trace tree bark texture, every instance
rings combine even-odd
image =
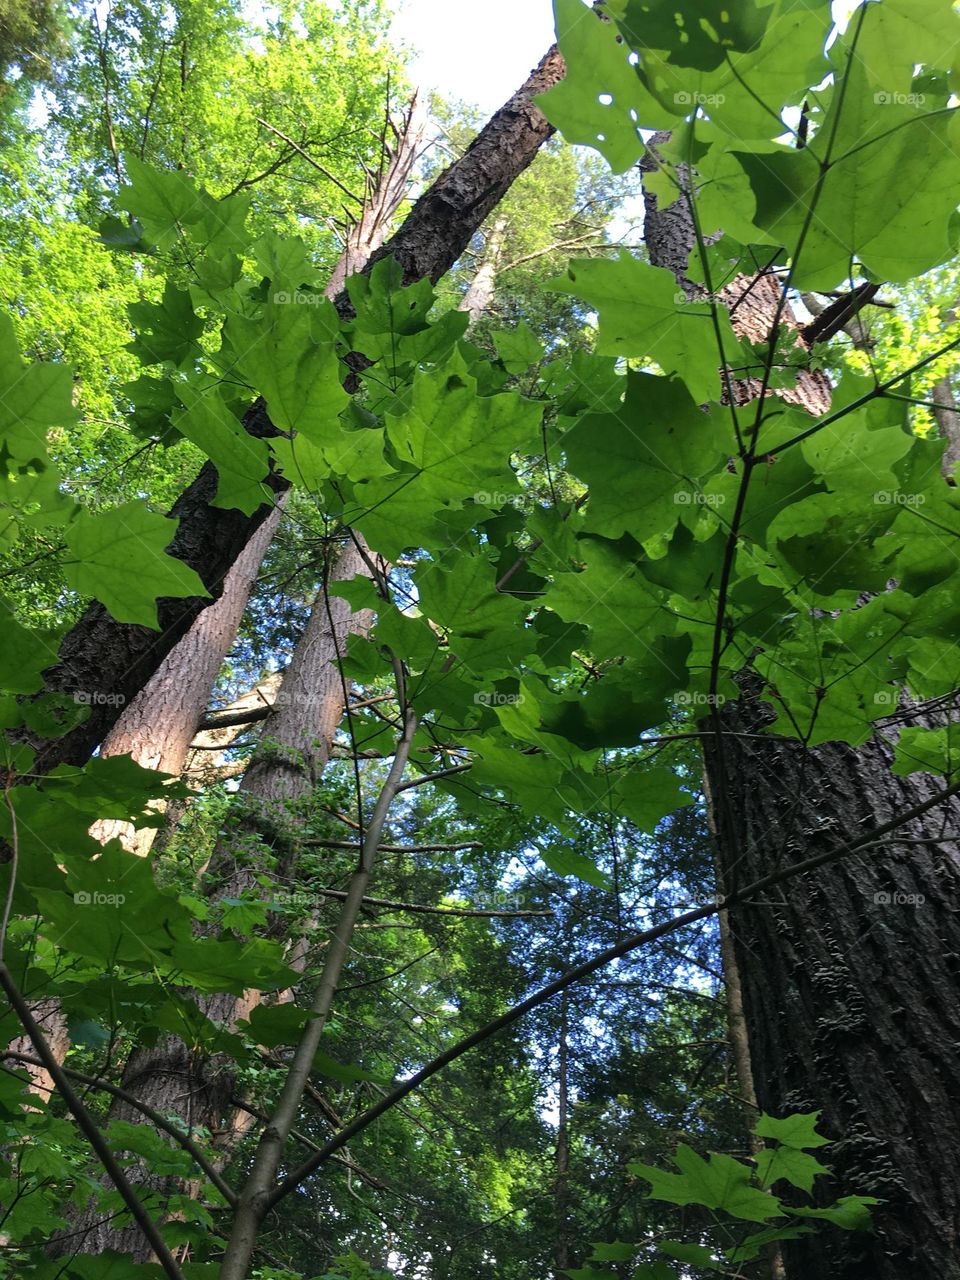
[[[773,1115],[822,1109],[821,1129],[835,1141],[828,1154],[841,1192],[875,1195],[884,1201],[875,1211],[877,1234],[825,1230],[783,1247],[789,1280],[960,1280],[960,912],[960,804],[954,799],[904,828],[901,839],[790,881],[765,901],[738,906],[730,912],[759,1105]],[[810,749],[776,738],[761,742],[728,736],[705,753],[712,784],[728,801],[718,808],[719,852],[727,891],[791,862],[843,842],[863,827],[885,822],[938,790],[936,780],[923,774],[901,779],[890,772],[892,750],[878,741],[856,750],[839,743]],[[758,729],[765,709],[746,699],[723,707],[720,718],[730,734]]]
[[[833,1194],[873,1194],[884,1201],[875,1211],[876,1235],[823,1229],[782,1246],[788,1280],[960,1280],[960,993],[960,843],[960,802],[954,799],[905,827],[882,846],[789,881],[763,901],[738,905],[727,913],[748,1031],[756,1098],[762,1110],[777,1115],[821,1109],[837,1183]],[[735,735],[757,732],[774,717],[759,699],[760,685],[748,674],[741,677],[742,697],[718,709],[722,738],[705,737],[705,765],[716,825],[718,879],[725,894],[784,865],[842,844],[864,828],[885,822],[937,792],[939,783],[929,775],[896,776],[891,772],[892,746],[878,737],[858,750],[835,742],[814,748],[772,736],[759,741]],[[682,282],[693,243],[689,218],[673,206],[665,219],[647,196],[648,242],[655,265],[669,266]],[[768,275],[753,286],[746,309],[731,287],[723,292],[737,331],[765,341],[778,315],[778,282]],[[829,383],[816,374],[799,401],[817,414],[829,406]],[[796,327],[788,308],[779,321]],[[746,400],[760,388],[744,384]]]
[[[322,591],[288,668],[265,735],[240,785],[240,825],[218,842],[205,875],[206,896],[211,899],[236,898],[256,890],[260,875],[273,873],[282,885],[294,870],[297,856],[298,805],[311,793],[325,765],[344,709],[344,681],[335,660],[345,652],[348,635],[368,632],[373,620],[369,609],[353,613],[347,601]],[[236,1065],[227,1055],[209,1057],[192,1050],[176,1036],[164,1035],[153,1045],[137,1045],[129,1057],[120,1083],[125,1091],[166,1116],[178,1116],[188,1128],[208,1130],[226,1147],[239,1131],[228,1122],[236,1086]],[[54,1244],[54,1252],[98,1253],[111,1248],[141,1261],[149,1260],[150,1249],[136,1224],[118,1229],[112,1222],[100,1223],[92,1203],[73,1221],[70,1237]],[[230,993],[216,993],[197,1002],[208,1018],[229,1028],[248,1017],[261,1001],[261,992],[250,989],[239,998]],[[175,1179],[154,1173],[146,1162],[138,1159],[128,1176],[141,1193],[160,1198],[154,1209],[159,1213],[171,1192],[183,1191]],[[349,542],[330,570],[328,582],[347,581],[368,568],[355,543]],[[143,1124],[143,1116],[123,1100],[113,1102],[109,1118]],[[79,1250],[73,1233],[83,1232],[83,1243]]]
[[[392,254],[401,264],[406,284],[427,277],[435,282],[455,263],[479,227],[554,130],[532,99],[562,80],[566,68],[556,46],[549,51],[525,83],[488,122],[462,157],[450,166],[418,200],[394,235],[373,254],[364,269],[367,273],[381,258]],[[47,672],[47,692],[101,691],[121,696],[124,705],[131,703],[209,601],[195,597],[158,601],[160,630],[116,622],[99,602],[90,606],[62,643],[58,663]],[[210,506],[219,483],[215,468],[208,462],[170,512],[181,521],[168,552],[193,567],[215,599],[230,568],[268,513],[269,503],[250,516]],[[40,743],[34,771],[40,774],[62,763],[83,764],[103,740],[120,714],[119,706],[100,701],[84,724],[57,741]],[[260,401],[248,412],[244,425],[251,434],[265,438],[276,433]],[[284,478],[272,475],[267,482],[276,495],[290,487]],[[335,302],[342,315],[351,315],[349,297],[341,290]]]
[[[470,284],[459,305],[458,309],[469,313],[471,325],[475,323],[488,309],[495,294],[497,277],[502,261],[504,244],[508,225],[506,217],[500,215],[495,221],[487,237],[481,262]]]

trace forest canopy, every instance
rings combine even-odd
[[[960,781],[954,761],[960,664],[957,357],[960,18],[949,0],[554,1],[556,44],[492,116],[413,84],[383,0],[287,0],[263,10],[215,0],[0,2],[0,781],[0,1278],[66,1280],[960,1280]]]

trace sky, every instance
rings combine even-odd
[[[552,0],[450,0],[393,0],[397,11],[392,35],[419,53],[409,66],[410,79],[423,90],[436,90],[446,98],[457,98],[481,108],[487,115],[503,104],[520,85],[554,41]]]

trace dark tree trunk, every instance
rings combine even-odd
[[[533,100],[562,80],[565,74],[565,64],[557,46],[552,47],[520,88],[488,122],[460,159],[446,169],[420,198],[393,238],[371,257],[370,266],[390,254],[402,265],[405,284],[427,277],[435,282],[456,262],[480,226],[555,131]]]
[[[960,803],[955,799],[903,828],[898,840],[790,881],[761,902],[738,906],[731,914],[759,1105],[772,1114],[823,1109],[822,1130],[836,1140],[830,1158],[842,1192],[876,1195],[885,1202],[876,1209],[877,1235],[826,1230],[784,1249],[789,1280],[960,1280],[960,844]],[[926,774],[900,778],[890,773],[891,749],[876,742],[856,750],[838,743],[810,750],[775,737],[763,742],[725,735],[721,750],[706,751],[712,789],[726,798],[716,809],[725,891],[843,842],[865,827],[881,824],[936,792],[938,783]],[[747,699],[722,709],[723,727],[733,732],[756,731],[764,709]]]
[[[94,749],[103,741],[127,704],[132,703],[210,600],[198,597],[158,599],[159,630],[116,622],[102,604],[94,601],[67,635],[60,648],[58,663],[46,672],[45,692],[113,694],[113,699],[91,699],[91,714],[84,723],[58,740],[39,742],[34,772],[44,773],[60,764],[84,765]],[[274,508],[266,503],[250,517],[237,510],[222,510],[212,506],[220,479],[209,461],[172,509],[171,517],[181,520],[168,552],[195,569],[214,601],[219,599],[229,570]],[[248,415],[247,429],[261,436],[274,433],[262,412]],[[287,482],[273,475],[268,482],[278,496],[287,489]]]
[[[566,69],[556,46],[550,50],[525,83],[488,122],[462,157],[448,168],[419,199],[395,234],[368,260],[366,272],[381,258],[393,254],[402,266],[406,284],[428,277],[435,282],[455,263],[479,227],[554,130],[532,100],[561,80]],[[85,724],[56,741],[40,743],[34,772],[42,773],[62,763],[83,764],[106,736],[125,704],[133,700],[209,601],[199,598],[159,600],[159,631],[116,622],[99,602],[90,606],[62,643],[58,663],[47,672],[46,691],[71,693],[78,690],[108,692],[124,700],[98,701]],[[170,513],[181,521],[168,552],[194,568],[213,597],[218,598],[225,575],[271,509],[267,504],[249,517],[238,511],[224,511],[211,506],[219,479],[209,462]],[[260,403],[247,414],[246,429],[258,437],[276,434]],[[335,302],[342,315],[350,314],[350,299],[341,291]],[[276,494],[286,491],[287,481],[271,476],[269,484]]]
[[[820,1109],[840,1193],[878,1196],[876,1235],[825,1229],[783,1247],[788,1280],[960,1280],[960,912],[960,801],[956,798],[896,832],[897,839],[784,884],[763,901],[737,905],[727,915],[742,992],[757,1102],[772,1115]],[[813,749],[771,735],[761,742],[734,735],[759,731],[773,716],[759,700],[760,684],[748,675],[741,677],[742,698],[718,710],[723,738],[705,737],[705,763],[717,841],[718,881],[726,895],[777,868],[843,844],[865,828],[884,823],[938,792],[938,783],[927,774],[900,778],[891,773],[892,748],[878,739],[857,750],[836,742]],[[652,262],[672,269],[682,284],[693,243],[692,223],[681,201],[662,212],[647,194],[647,240]],[[762,275],[756,284],[738,280],[722,292],[739,335],[766,342],[777,317],[778,282]],[[829,384],[822,374],[804,375],[790,399],[820,414],[829,407]],[[736,386],[737,399],[748,400],[760,390],[755,381]],[[790,307],[783,308],[779,320],[796,328]],[[750,284],[749,307],[738,303],[745,284]]]

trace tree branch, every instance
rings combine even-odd
[[[185,1150],[191,1155],[198,1167],[231,1205],[235,1205],[238,1198],[235,1192],[224,1180],[218,1171],[207,1159],[190,1137],[152,1108],[127,1091],[99,1077],[89,1075],[63,1066],[62,1072],[68,1077],[88,1086],[108,1093],[139,1111],[156,1127],[169,1135]],[[41,1059],[12,1051],[6,1050],[0,1054],[0,1059],[8,1059],[36,1066],[45,1066]]]
[[[417,914],[474,918],[513,918],[552,917],[554,912],[547,910],[492,910],[445,907],[392,901],[374,897],[363,897],[363,905],[381,907],[385,909],[402,911]],[[342,899],[346,899],[348,895],[347,891],[326,889],[312,891],[321,896]]]
[[[725,901],[708,904],[626,938],[558,978],[448,1049],[385,1095],[380,1101],[359,1115],[324,1145],[323,1149],[286,1177],[269,1196],[266,1208],[271,1208],[293,1191],[345,1144],[428,1080],[469,1051],[514,1023],[564,990],[640,947],[738,904],[766,889],[865,849],[886,834],[960,793],[960,781],[849,843],[770,873],[730,895]]]
[[[170,1280],[184,1280],[183,1272],[150,1216],[139,1199],[99,1128],[74,1090],[33,1017],[30,1007],[20,992],[6,963],[0,960],[0,984],[26,1032],[43,1067],[48,1071],[65,1103],[154,1252],[160,1265]]]

